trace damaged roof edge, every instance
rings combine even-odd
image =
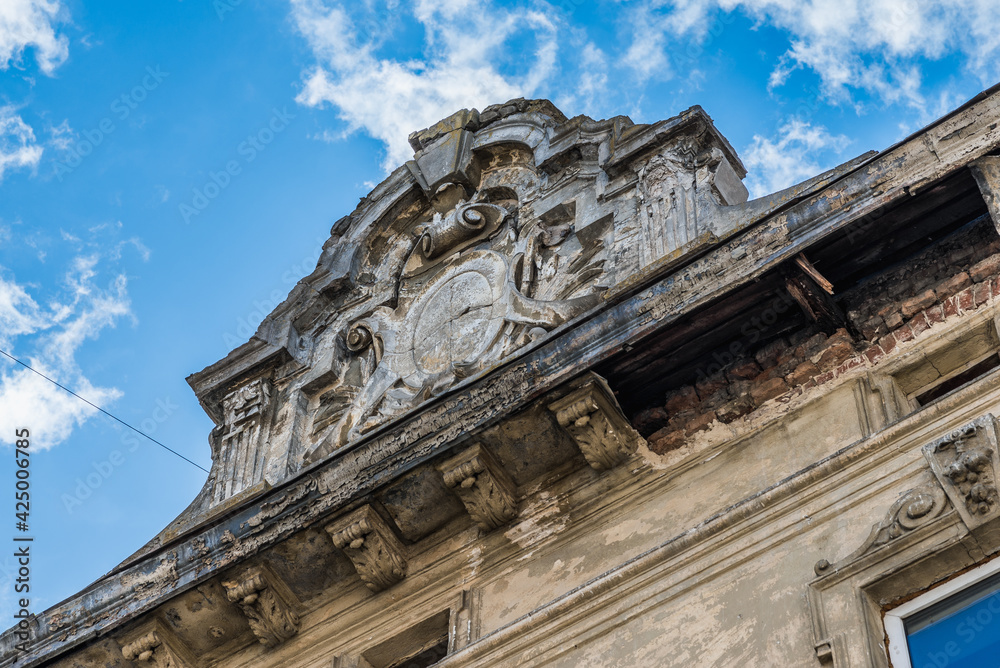
[[[1,666],[11,666],[16,655],[19,666],[36,666],[112,629],[197,584],[216,576],[234,562],[284,538],[290,532],[335,512],[376,480],[352,480],[340,487],[330,487],[339,469],[378,446],[422,451],[416,461],[441,452],[424,431],[435,429],[434,416],[443,411],[470,412],[478,408],[471,394],[477,385],[492,396],[522,389],[527,401],[557,386],[627,341],[641,337],[749,281],[814,242],[841,229],[888,202],[907,195],[911,189],[941,179],[996,148],[1000,140],[996,123],[975,125],[976,117],[1000,118],[1000,86],[995,86],[907,139],[855,165],[828,181],[820,178],[817,192],[807,189],[784,206],[725,241],[643,277],[643,283],[617,303],[604,304],[549,339],[506,362],[469,386],[465,384],[426,404],[404,421],[420,425],[404,431],[398,443],[388,443],[382,431],[307,467],[279,485],[219,517],[209,518],[135,563],[92,584],[88,588],[37,616],[38,637],[27,655],[16,653],[14,628],[0,636]],[[268,522],[293,507],[303,509],[295,527],[277,527]],[[173,576],[166,582],[151,585],[142,578],[156,572],[168,562]],[[562,360],[559,351],[576,345],[584,349],[577,360]],[[270,344],[250,342],[238,349],[248,352]],[[450,427],[437,428],[446,443]]]

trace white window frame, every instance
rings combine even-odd
[[[885,613],[884,624],[889,643],[889,656],[892,668],[912,668],[904,622],[906,618],[975,584],[992,576],[1000,571],[1000,557],[971,570]]]

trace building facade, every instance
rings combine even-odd
[[[997,424],[1000,402],[1000,93],[995,88],[888,150],[867,154],[785,191],[749,201],[739,157],[700,107],[651,125],[565,116],[548,101],[515,100],[480,111],[463,110],[410,137],[414,155],[333,226],[318,263],[242,347],[188,380],[213,421],[211,474],[198,499],[154,540],[98,582],[32,620],[27,652],[14,628],[3,635],[1,666],[396,668],[407,666],[974,666],[1000,634],[1000,597],[987,597],[1000,567]],[[977,623],[939,647],[925,644],[918,628],[943,629],[937,610],[971,603]]]

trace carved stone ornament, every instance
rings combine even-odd
[[[941,488],[933,484],[929,484],[908,491],[901,496],[891,507],[882,521],[874,525],[867,539],[858,549],[840,562],[841,565],[849,563],[883,546],[940,516],[948,505],[947,497]],[[816,575],[822,575],[829,571],[832,566],[826,559],[818,561],[815,567]]]
[[[623,414],[606,383],[600,378],[593,374],[593,379],[561,399],[549,405],[549,410],[554,413],[559,424],[569,433],[592,467],[597,470],[610,469],[623,462],[636,450],[642,438],[632,427]]]
[[[278,645],[296,634],[298,630],[299,618],[291,606],[278,591],[274,577],[260,567],[253,567],[246,570],[235,580],[221,582],[226,590],[229,601],[238,605],[247,619],[253,632],[261,643],[269,648]]]
[[[366,505],[325,527],[335,546],[343,551],[350,558],[362,580],[369,589],[376,592],[386,589],[404,578],[407,571],[407,562],[404,556],[404,547],[384,519],[369,505]]]
[[[477,525],[485,531],[491,531],[512,520],[517,514],[517,503],[514,483],[504,469],[484,446],[476,444],[470,448],[438,465],[446,485],[458,496]]]
[[[546,211],[536,214],[533,205],[542,188],[542,179],[528,146],[489,149],[474,157],[465,130],[456,130],[423,147],[414,169],[427,198],[415,205],[409,218],[385,222],[392,228],[369,242],[357,273],[370,277],[372,284],[358,307],[339,317],[335,330],[339,348],[324,372],[335,378],[318,397],[311,430],[323,453],[333,451],[473,375],[483,371],[562,324],[600,303],[612,225],[611,214],[583,223],[577,221],[575,203],[546,203]],[[479,163],[495,165],[480,174]]]
[[[923,452],[935,474],[965,523],[972,530],[1000,514],[998,502],[997,473],[1000,469],[995,421],[992,415],[988,414],[925,446]]]
[[[150,668],[189,668],[196,665],[194,658],[190,652],[173,633],[158,623],[143,626],[138,633],[132,635],[122,646],[122,654],[125,659]]]
[[[219,503],[263,480],[266,455],[264,446],[265,416],[271,393],[271,384],[267,378],[257,378],[241,385],[230,391],[222,400],[225,419],[217,457],[219,464],[213,469],[218,475],[213,488],[213,503]]]

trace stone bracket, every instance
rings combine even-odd
[[[121,644],[122,655],[128,661],[154,668],[192,668],[197,665],[195,658],[191,652],[175,634],[157,621],[142,626],[133,633],[127,636]]]
[[[606,382],[595,374],[589,374],[590,379],[583,385],[563,398],[549,405],[549,410],[554,413],[558,422],[572,438],[580,449],[592,468],[599,470],[610,469],[625,461],[637,448],[642,439],[625,417]]]
[[[1000,458],[995,420],[991,414],[987,414],[939,439],[923,447],[923,453],[935,475],[970,531],[1000,515],[1000,503],[998,498],[997,475],[1000,470]]]
[[[277,576],[261,567],[252,567],[245,570],[234,580],[222,582],[230,602],[238,605],[247,619],[252,630],[260,643],[268,647],[274,647],[295,635],[298,630],[299,618],[288,601],[279,591],[283,587]]]
[[[353,563],[361,579],[370,590],[377,592],[385,589],[402,580],[407,573],[407,564],[404,547],[387,522],[375,510],[371,505],[364,505],[353,512],[337,520],[325,527],[336,547],[342,550]]]
[[[517,503],[515,485],[501,465],[482,444],[474,444],[470,448],[438,465],[446,486],[458,496],[477,525],[484,531],[491,531],[512,520],[517,514]]]

